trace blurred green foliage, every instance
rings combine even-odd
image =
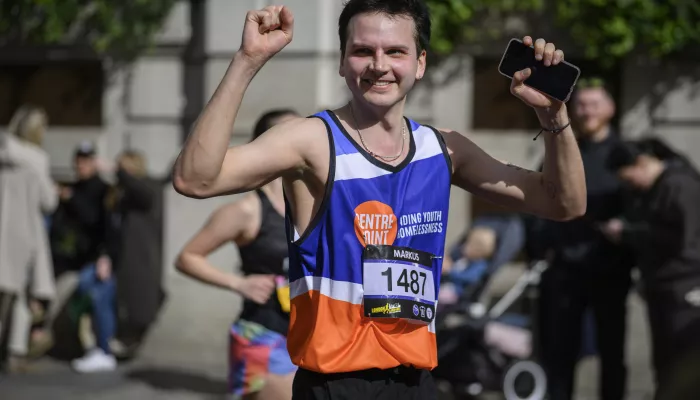
[[[497,38],[501,33],[497,26],[489,28],[485,27],[483,21],[484,17],[495,14],[502,17],[507,13],[513,13],[524,12],[541,9],[543,5],[542,0],[426,0],[431,12],[432,22],[432,32],[431,47],[433,51],[439,55],[448,54],[462,44],[477,41],[486,37]],[[474,19],[482,22],[482,23],[475,23]]]
[[[682,49],[687,45],[700,42],[700,0],[427,0],[433,15],[433,49],[438,56],[448,54],[460,45],[488,38],[498,38],[503,26],[498,21],[504,21],[508,15],[528,13],[552,20],[567,31],[589,58],[600,58],[612,61],[623,57],[639,46],[643,46],[654,56],[668,55]],[[122,60],[130,60],[149,47],[176,0],[0,0],[0,44],[66,44],[87,43],[100,53],[105,53]]]
[[[176,0],[0,0],[0,45],[87,44],[101,54],[108,54],[117,60],[130,60],[146,49],[150,47],[155,33],[160,29]]]
[[[495,38],[500,34],[498,24],[490,23],[485,27],[475,21],[496,17],[505,22],[505,16],[522,13],[539,14],[545,23],[549,19],[569,33],[574,41],[582,48],[587,58],[600,58],[613,63],[637,48],[642,48],[655,57],[672,54],[694,44],[700,44],[700,0],[550,0],[546,2],[542,0],[426,0],[433,14],[434,26],[432,48],[438,54],[449,54],[456,46],[488,36]]]

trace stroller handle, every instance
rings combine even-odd
[[[540,284],[539,283],[541,275],[548,267],[548,263],[544,260],[538,260],[533,262],[527,272],[522,275],[516,282],[514,286],[489,310],[489,318],[494,319],[500,317],[507,309],[511,307],[514,302],[518,300],[528,286]]]

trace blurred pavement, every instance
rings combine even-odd
[[[59,400],[76,400],[175,399],[224,399],[226,393],[227,337],[228,327],[239,311],[239,301],[235,295],[221,290],[211,289],[174,273],[169,279],[168,286],[169,297],[156,325],[150,333],[137,360],[121,364],[117,372],[86,375],[74,374],[66,363],[46,359],[36,363],[30,374],[0,377],[0,399],[25,400],[44,398]]]
[[[116,373],[106,373],[83,376],[73,373],[65,363],[48,360],[43,360],[33,365],[34,371],[26,375],[6,376],[0,377],[0,399],[25,400],[44,398],[59,400],[80,400],[171,399],[175,400],[214,399],[226,399],[227,332],[229,323],[237,316],[240,302],[235,295],[219,290],[211,289],[173,273],[168,279],[169,298],[159,320],[149,336],[138,360],[121,365]],[[644,308],[637,296],[631,296],[629,325],[628,358],[630,362],[628,400],[649,400],[652,379],[648,366],[647,326],[643,318]],[[597,364],[593,358],[581,364],[578,373],[577,400],[596,400]]]

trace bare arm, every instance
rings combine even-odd
[[[299,126],[309,123],[303,120],[290,121],[275,128],[252,143],[228,149],[236,117],[246,90],[253,78],[263,66],[265,62],[289,43],[292,37],[293,17],[288,9],[281,6],[272,6],[260,11],[250,11],[246,17],[241,49],[236,54],[219,86],[199,118],[175,164],[173,174],[173,183],[176,190],[183,195],[199,198],[246,191],[260,186],[286,173],[306,166],[302,153],[305,146],[298,144],[301,138],[294,133],[305,129]]]
[[[265,276],[241,277],[229,272],[224,272],[211,264],[207,258],[210,254],[225,244],[232,241],[239,245],[245,242],[250,225],[256,223],[255,216],[260,210],[253,196],[248,196],[238,202],[226,205],[215,211],[204,226],[183,248],[176,261],[176,266],[179,271],[201,282],[217,287],[236,292],[259,303],[264,303],[274,287],[273,276]]]
[[[239,240],[242,235],[249,218],[249,214],[245,209],[245,203],[235,203],[225,205],[214,212],[205,224],[182,249],[176,261],[176,266],[179,271],[201,282],[221,288],[234,291],[240,288],[241,278],[231,273],[224,272],[212,265],[207,259],[210,254],[228,242]]]
[[[443,132],[453,163],[453,180],[456,185],[482,196],[492,202],[549,219],[560,220],[569,220],[582,216],[586,210],[586,186],[583,165],[578,145],[573,133],[565,104],[549,97],[526,85],[526,81],[531,75],[530,68],[515,73],[511,83],[511,93],[534,109],[543,129],[561,131],[557,133],[544,132],[545,158],[542,172],[538,173],[500,162],[494,159],[469,140],[456,132]],[[544,39],[539,39],[533,43],[532,38],[527,35],[523,40],[524,44],[534,47],[536,57],[540,57],[545,67],[558,64],[564,57],[563,51],[556,49],[553,43],[546,43]]]
[[[492,202],[518,211],[532,214],[545,218],[557,220],[568,220],[582,215],[585,211],[585,182],[582,163],[577,143],[570,128],[558,134],[543,133],[546,151],[543,172],[535,172],[496,160],[463,135],[456,132],[442,131],[453,163],[453,180],[454,184]]]
[[[548,199],[547,204],[552,208],[548,213],[540,211],[539,215],[558,220],[567,220],[579,217],[584,215],[587,207],[587,193],[583,163],[577,141],[570,126],[563,131],[557,134],[544,132],[545,150],[545,155],[542,172],[540,178],[541,192],[545,193]],[[569,123],[569,118],[564,105],[558,112],[551,116],[545,111],[538,111],[538,117],[543,127],[550,129],[564,126]]]

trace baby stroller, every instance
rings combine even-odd
[[[499,230],[499,247],[503,242],[518,243],[511,250],[505,260],[501,257],[479,280],[464,292],[457,302],[441,309],[437,314],[435,323],[438,346],[438,367],[432,372],[442,394],[454,399],[474,399],[484,392],[503,392],[508,400],[542,400],[546,392],[546,377],[542,368],[534,359],[533,334],[534,298],[540,275],[548,267],[545,261],[529,263],[527,270],[496,304],[487,309],[480,299],[495,270],[503,263],[512,260],[523,246],[524,239],[503,238],[504,235],[524,236],[518,219],[504,217],[499,220],[512,228],[514,220],[518,229]],[[494,219],[476,220],[474,226]]]

